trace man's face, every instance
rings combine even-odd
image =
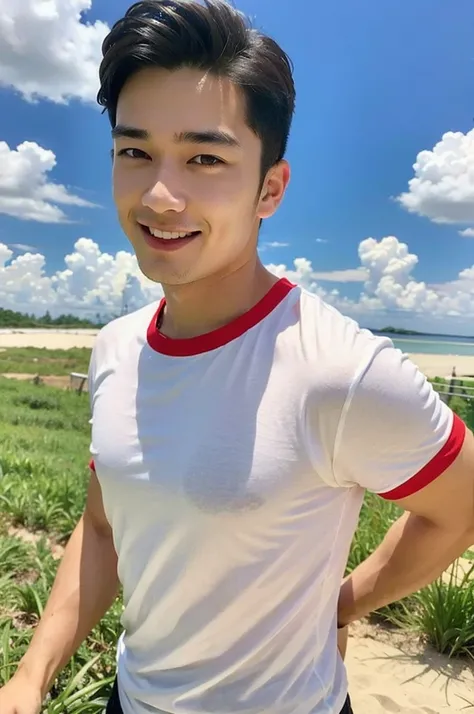
[[[133,246],[142,272],[153,281],[171,285],[184,284],[214,275],[223,275],[247,261],[256,249],[259,219],[273,214],[281,199],[289,176],[285,162],[270,170],[262,187],[260,174],[261,142],[245,123],[244,100],[239,91],[230,81],[193,69],[171,71],[151,68],[140,71],[127,82],[119,97],[114,145],[113,188],[120,224]]]

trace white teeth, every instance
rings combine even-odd
[[[168,240],[187,237],[191,235],[191,233],[181,232],[176,232],[162,231],[149,227],[149,230],[152,235],[157,238]]]

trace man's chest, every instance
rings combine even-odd
[[[199,363],[191,365],[171,364],[168,370],[132,369],[127,365],[110,370],[101,382],[94,399],[92,438],[92,447],[99,475],[110,488],[114,484],[142,490],[152,499],[171,504],[184,499],[191,507],[206,512],[255,510],[287,498],[289,490],[307,480],[311,470],[305,442],[304,404],[307,397],[304,379],[296,369],[293,374],[281,364],[265,370],[264,364],[241,366]]]

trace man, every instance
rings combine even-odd
[[[294,90],[289,59],[273,40],[249,28],[239,13],[221,1],[149,0],[133,6],[104,40],[99,101],[108,110],[114,142],[113,189],[121,226],[131,242],[143,273],[163,286],[164,299],[106,325],[97,339],[90,367],[93,463],[86,508],[65,552],[45,613],[18,671],[0,694],[1,714],[36,714],[55,676],[112,603],[121,582],[124,596],[123,633],[118,644],[118,675],[107,711],[111,714],[191,713],[222,714],[335,714],[351,712],[344,665],[337,648],[337,629],[431,582],[474,540],[474,451],[472,435],[440,399],[420,372],[387,339],[375,337],[311,294],[267,272],[256,256],[260,222],[274,214],[283,198],[290,174],[284,155],[294,104]],[[341,584],[365,489],[397,501],[406,513],[391,529],[379,549]]]

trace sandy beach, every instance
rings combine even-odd
[[[40,330],[34,329],[14,330],[0,329],[0,349],[12,347],[20,348],[31,347],[53,349],[88,348],[92,348],[97,334],[99,330]]]
[[[354,714],[439,714],[461,712],[465,714],[474,714],[474,666],[460,660],[451,660],[431,649],[422,647],[415,639],[404,634],[362,622],[354,625],[351,632],[346,660]]]
[[[474,376],[474,356],[439,355],[425,354],[409,354],[412,360],[427,377],[450,377],[454,366],[456,370],[457,377],[468,376]]]
[[[15,330],[0,329],[0,349],[11,347],[33,347],[55,349],[66,349],[78,347],[92,348],[98,330],[39,330],[35,329]],[[458,376],[474,375],[474,356],[439,355],[433,354],[410,354],[410,357],[428,377],[450,377],[454,365]]]

